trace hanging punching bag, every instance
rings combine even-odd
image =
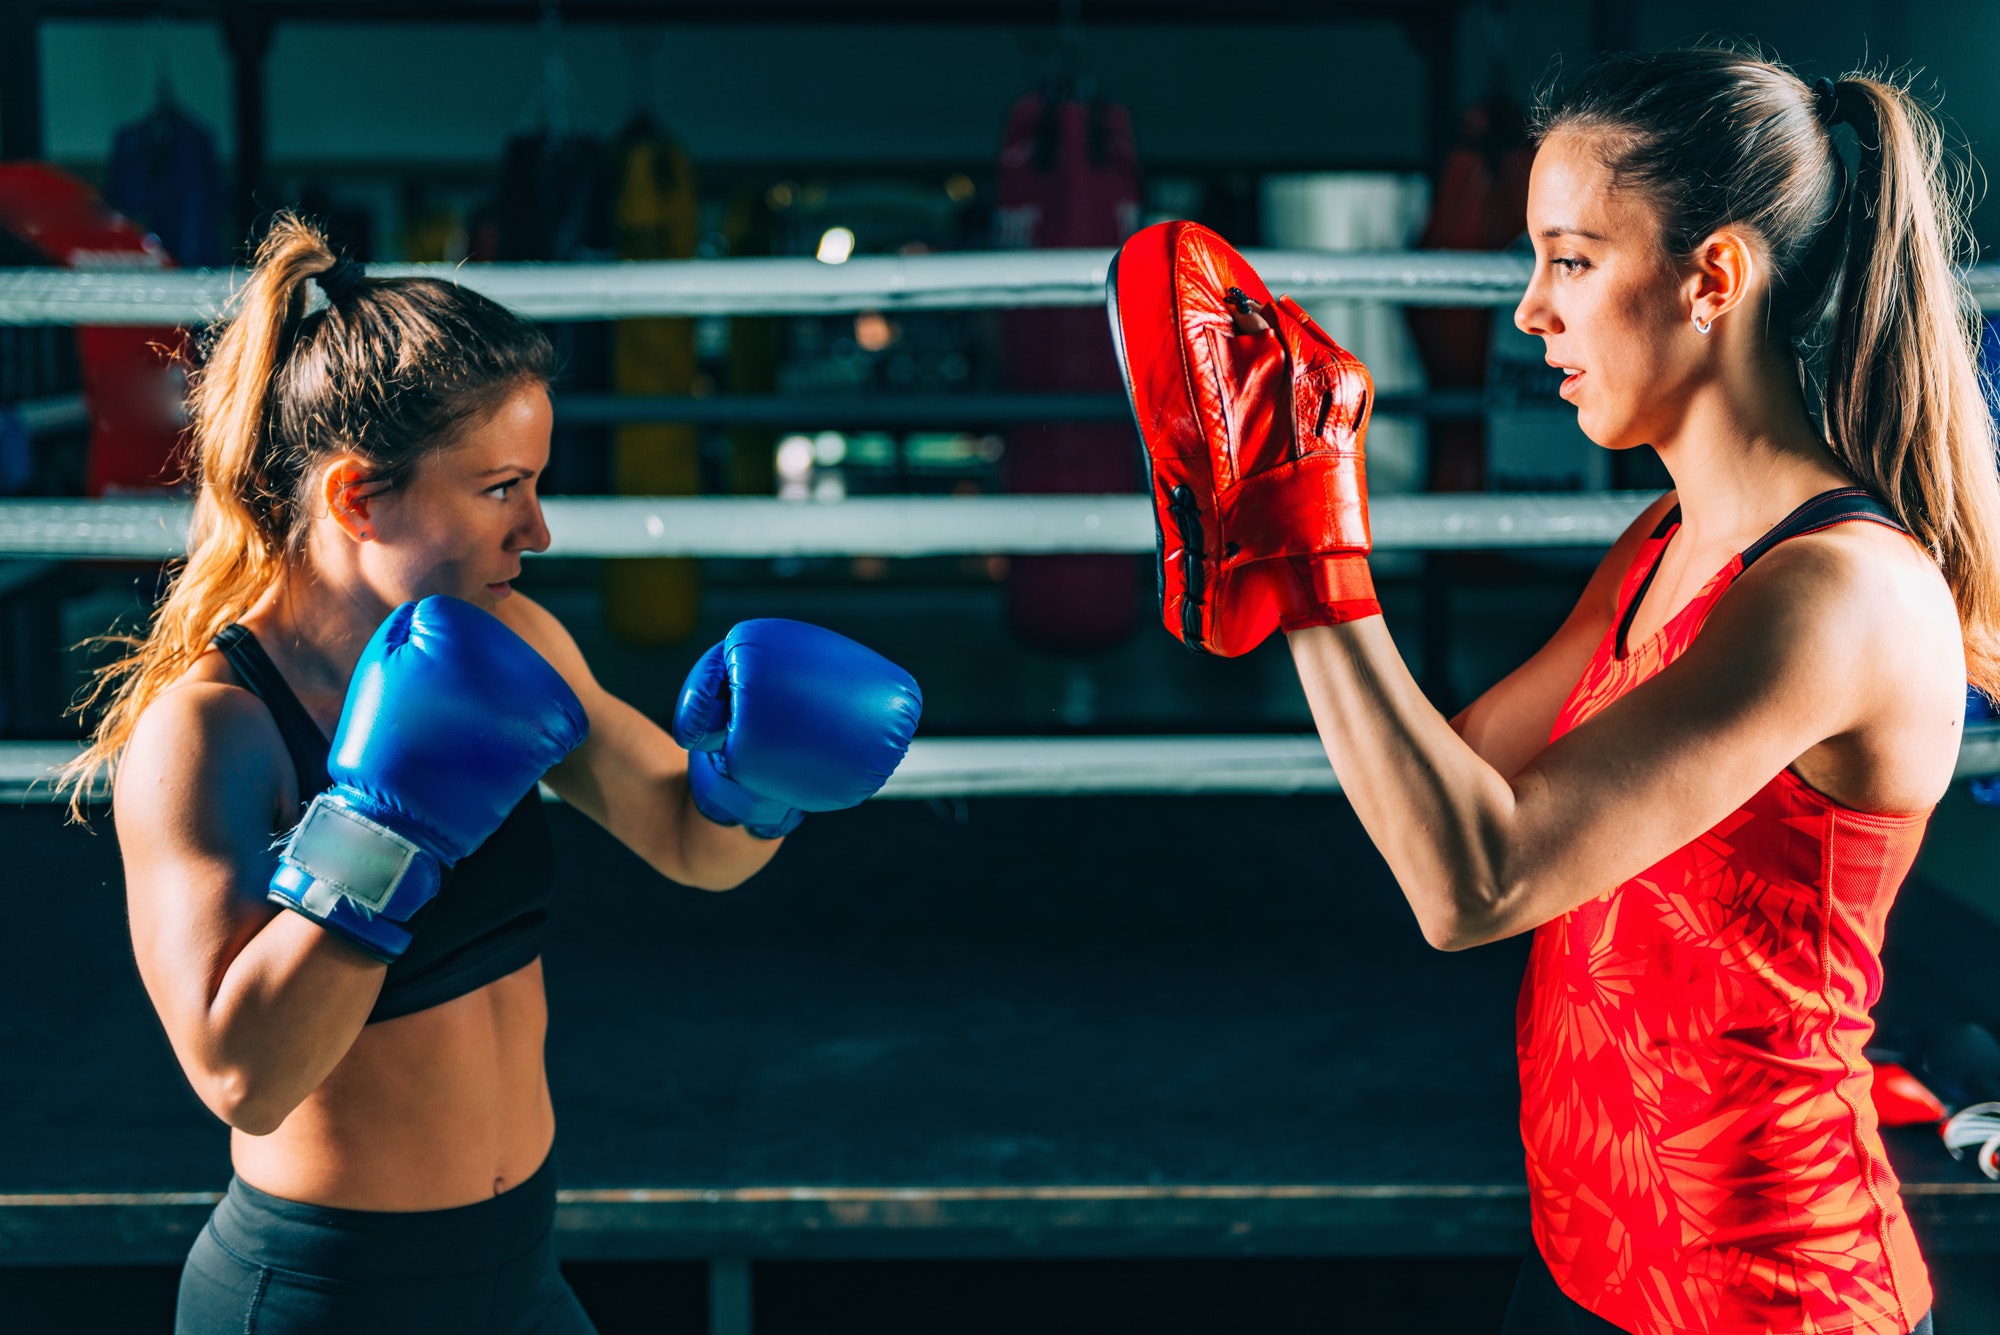
[[[1014,105],[1006,127],[997,180],[996,241],[1004,248],[1116,247],[1137,228],[1141,199],[1138,167],[1129,116],[1122,106],[1063,90],[1028,95]],[[1142,568],[1138,559],[1120,555],[1016,556],[1010,564],[1006,598],[1010,626],[1024,641],[1040,647],[1073,651],[1104,649],[1124,640],[1135,630]],[[1009,491],[1028,494],[1125,492],[1138,489],[1137,446],[1130,425],[1058,423],[1018,427],[1007,433],[1002,475]],[[1121,387],[1106,323],[1096,309],[1009,311],[1004,326],[1007,383],[1021,391],[1118,393]]]
[[[157,490],[172,485],[175,456],[186,422],[181,361],[186,334],[180,329],[82,326],[76,332],[82,382],[90,421],[90,440],[84,487],[90,496]],[[39,162],[0,163],[0,226],[58,266],[104,270],[159,270],[176,267],[159,240],[111,209],[85,182]]]
[[[1493,251],[1503,249],[1524,231],[1528,180],[1533,158],[1520,106],[1498,94],[1466,110],[1456,143],[1438,170],[1430,219],[1418,244],[1421,249]],[[1433,388],[1441,390],[1478,390],[1485,386],[1492,336],[1492,313],[1486,309],[1410,308],[1405,313]],[[1486,426],[1481,420],[1435,422],[1431,429],[1429,484],[1432,491],[1477,491],[1486,486]]]
[[[693,255],[699,209],[692,164],[680,145],[641,121],[614,145],[614,225],[621,259],[685,259]],[[604,567],[604,606],[609,629],[626,644],[657,647],[678,642],[694,632],[699,609],[699,564],[691,558],[641,558],[608,562]],[[696,372],[693,323],[685,318],[644,318],[617,321],[613,339],[614,390],[621,395],[686,396],[693,390]],[[695,495],[700,489],[698,432],[687,423],[632,423],[616,428],[612,454],[613,490],[624,495]]]
[[[492,204],[477,214],[468,230],[468,260],[602,262],[615,255],[613,158],[603,138],[562,128],[559,122],[520,127],[504,143]],[[552,454],[539,484],[544,494],[603,494],[611,489],[610,429],[569,423],[557,417]],[[612,386],[612,320],[556,321],[543,327],[555,349],[565,392],[581,396],[609,392]],[[560,102],[560,95],[543,88],[541,97]]]
[[[738,316],[731,319],[727,373],[728,391],[735,395],[769,395],[776,392],[783,355],[784,322],[780,316]],[[769,497],[776,492],[775,449],[779,433],[766,427],[738,425],[729,428],[728,490],[736,494]],[[755,191],[738,195],[731,204],[724,228],[730,256],[772,255],[777,233],[775,210],[767,193]]]

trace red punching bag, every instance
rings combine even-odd
[[[76,330],[82,377],[91,428],[85,490],[92,496],[157,489],[172,484],[171,468],[185,426],[184,379],[180,369],[186,334],[177,328],[85,327]],[[176,267],[159,240],[112,209],[83,181],[38,162],[0,163],[0,228],[24,241],[56,266],[99,270],[157,270]]]
[[[998,172],[997,241],[1002,248],[1116,247],[1137,228],[1140,210],[1139,173],[1129,117],[1121,106],[1067,92],[1029,94],[1014,105],[1007,124]],[[1109,648],[1135,630],[1142,564],[1128,555],[1018,556],[1011,562],[1007,590],[1009,624],[1024,641],[1046,648],[1077,651]],[[1137,445],[1130,425],[1058,423],[1018,427],[1008,432],[1002,473],[1009,491],[1024,494],[1127,492],[1138,488]],[[1103,312],[1091,309],[1015,310],[1004,317],[1007,383],[1022,392],[1122,391]]]
[[[1525,203],[1533,157],[1521,108],[1504,95],[1496,95],[1466,110],[1456,143],[1439,168],[1430,218],[1418,246],[1424,249],[1493,251],[1507,247],[1525,228]],[[1477,390],[1485,386],[1494,314],[1486,309],[1410,308],[1406,314],[1433,389]],[[1482,420],[1434,422],[1430,447],[1430,489],[1436,491],[1481,491],[1485,485],[1485,425]]]

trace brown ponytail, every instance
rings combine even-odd
[[[1883,500],[1936,559],[1956,598],[1964,634],[1970,679],[1990,695],[2000,688],[2000,496],[1992,415],[1982,392],[1976,360],[1980,318],[1957,273],[1972,251],[1960,182],[1948,175],[1939,126],[1903,87],[1866,76],[1849,76],[1835,84],[1839,119],[1853,126],[1859,144],[1844,268],[1827,352],[1824,427],[1833,451],[1861,483]]]
[[[425,456],[452,444],[456,431],[524,383],[547,382],[555,369],[552,346],[538,328],[466,288],[430,279],[367,279],[335,255],[316,228],[292,215],[280,215],[257,252],[254,268],[190,379],[195,494],[188,552],[144,637],[110,637],[130,652],[97,678],[79,708],[103,707],[89,746],[61,774],[78,817],[97,778],[112,772],[143,711],[208,649],[216,635],[305,559],[314,465],[346,452],[364,460],[378,485],[393,486],[406,480]],[[323,277],[329,303],[308,314],[309,281]]]
[[[1764,243],[1774,275],[1767,327],[1802,361],[1824,344],[1820,426],[1835,457],[1903,523],[1938,563],[1958,606],[1971,684],[2000,695],[2000,475],[1994,427],[1977,371],[1978,315],[1957,270],[1971,258],[1962,172],[1947,159],[1938,125],[1901,85],[1858,73],[1816,92],[1778,64],[1725,48],[1607,56],[1588,69],[1574,89],[1536,109],[1537,137],[1573,131],[1590,135],[1620,186],[1643,193],[1659,211],[1665,248],[1678,261],[1724,225],[1747,228]],[[1834,137],[1849,125],[1858,141],[1857,167],[1848,173]]]

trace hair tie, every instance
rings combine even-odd
[[[1822,126],[1830,128],[1838,121],[1838,99],[1837,86],[1831,78],[1821,77],[1812,84],[1815,117]]]
[[[329,268],[315,275],[315,279],[330,304],[342,308],[353,295],[366,275],[366,265],[343,256],[335,260]]]

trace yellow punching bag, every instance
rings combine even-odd
[[[728,389],[735,395],[769,395],[776,391],[784,328],[782,317],[739,317],[732,318],[728,370]],[[739,426],[730,429],[729,488],[735,493],[769,497],[776,491],[775,456],[777,433],[766,428]],[[747,194],[735,198],[727,216],[724,232],[731,256],[760,256],[773,254],[775,229],[774,207],[767,194]]]
[[[693,253],[699,209],[691,162],[680,146],[659,134],[637,134],[617,145],[615,221],[621,259],[685,259]],[[688,557],[609,560],[604,567],[604,605],[608,627],[619,640],[638,646],[664,646],[691,635],[699,615],[699,562]],[[684,317],[619,320],[614,330],[614,387],[619,394],[681,397],[692,392],[696,373],[692,322]],[[613,440],[613,487],[625,495],[694,495],[700,491],[698,430],[690,424],[645,423],[619,426]]]

